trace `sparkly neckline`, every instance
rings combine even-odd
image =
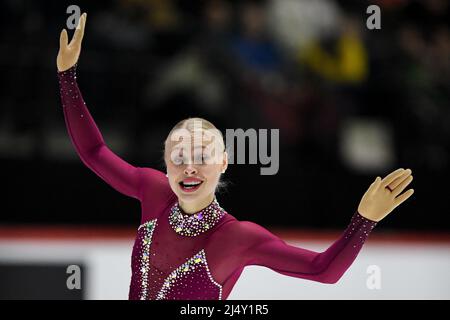
[[[207,231],[216,225],[219,220],[226,214],[225,210],[220,205],[215,197],[214,200],[206,207],[197,213],[189,214],[184,213],[180,207],[178,202],[172,206],[169,216],[169,223],[175,232],[184,236],[196,236]]]

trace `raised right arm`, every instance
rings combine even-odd
[[[56,61],[58,70],[57,74],[59,81],[61,99],[66,126],[71,140],[77,152],[83,163],[116,190],[128,196],[142,200],[142,177],[144,168],[135,167],[129,164],[115,154],[107,147],[101,134],[84,101],[76,80],[76,74],[77,62],[80,55],[82,41],[87,17],[85,12],[80,18],[72,40],[68,42],[67,30],[63,29],[60,35],[60,46]]]
[[[144,168],[134,167],[116,155],[107,147],[101,134],[84,101],[76,80],[76,71],[77,63],[65,71],[57,71],[59,82],[61,99],[66,126],[71,140],[77,152],[83,163],[116,190],[126,195],[137,199],[141,199],[141,172]]]

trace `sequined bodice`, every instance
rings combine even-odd
[[[156,255],[152,250],[152,244],[154,231],[158,226],[158,219],[154,219],[141,225],[138,230],[138,233],[133,250],[132,277],[132,287],[139,289],[130,291],[130,299],[142,299],[140,300],[152,299],[161,300],[159,299],[183,300],[202,299],[213,300],[222,299],[222,286],[214,280],[210,272],[205,250],[201,249],[170,272],[165,271],[158,269],[152,261],[152,256]]]
[[[206,243],[202,239],[208,231],[217,226],[218,222],[227,214],[214,196],[213,201],[205,208],[193,214],[185,214],[179,206],[178,201],[171,206],[169,212],[162,215],[158,218],[150,220],[139,226],[133,252],[133,277],[132,282],[135,289],[132,298],[143,299],[222,299],[222,286],[214,280],[210,272],[205,249],[202,245]],[[160,245],[154,235],[159,235],[159,241],[168,242]]]

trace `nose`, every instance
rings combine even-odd
[[[186,175],[195,174],[197,173],[197,169],[190,164],[188,164],[184,170],[184,172]]]

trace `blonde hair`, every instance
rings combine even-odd
[[[186,129],[190,132],[193,133],[195,129],[208,130],[212,130],[217,131],[220,137],[220,142],[223,147],[223,151],[225,151],[225,145],[223,135],[221,131],[216,128],[216,126],[209,121],[203,118],[197,117],[192,117],[181,120],[171,129],[164,143],[165,148],[169,139],[169,138],[175,130],[180,129]],[[197,127],[196,124],[200,122],[201,123],[201,127]]]

